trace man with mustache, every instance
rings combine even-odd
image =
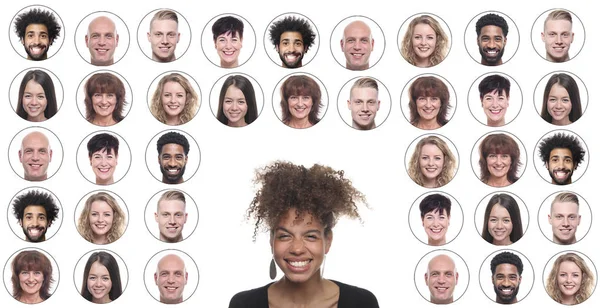
[[[503,64],[502,59],[505,45],[507,41],[508,25],[505,19],[499,15],[490,13],[481,17],[476,24],[477,42],[480,54],[481,54],[481,64],[489,66],[495,66]]]
[[[26,242],[42,242],[46,240],[45,234],[47,230],[57,218],[59,212],[59,208],[50,194],[42,191],[35,190],[31,190],[16,197],[13,201],[13,213],[19,224],[22,227]]]
[[[189,149],[190,145],[186,137],[180,133],[174,132],[168,132],[160,137],[157,142],[158,160],[161,172],[163,175],[162,182],[168,184],[179,184],[184,182],[183,177],[188,158]]]
[[[566,134],[566,133],[559,132],[552,136],[546,138],[541,141],[539,147],[539,157],[541,158],[549,172],[553,184],[560,185],[572,184],[572,174],[584,159],[585,151],[576,136]]]
[[[523,264],[519,256],[510,252],[501,252],[494,257],[491,261],[492,282],[494,286],[494,290],[496,294],[496,302],[503,304],[511,304],[518,303],[517,296],[522,277],[523,268]]]
[[[14,25],[15,31],[24,47],[27,54],[27,59],[37,61],[47,59],[48,48],[53,44],[56,38],[60,36],[61,26],[52,12],[43,10],[39,8],[34,8],[15,17]]]
[[[289,16],[275,22],[270,26],[269,31],[270,39],[279,55],[282,62],[282,67],[287,68],[297,68],[302,67],[302,60],[304,55],[313,44],[317,35],[315,33],[312,29],[310,24],[307,20],[297,17]]]

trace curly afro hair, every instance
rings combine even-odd
[[[496,271],[497,266],[501,264],[510,264],[514,265],[517,269],[519,275],[522,275],[523,269],[523,264],[519,256],[513,253],[505,251],[498,254],[492,259],[490,264],[491,268],[492,275],[494,275]]]
[[[270,26],[269,30],[270,40],[274,46],[279,46],[280,40],[281,35],[285,32],[297,32],[301,34],[305,50],[308,50],[313,44],[315,40],[316,36],[315,32],[311,29],[311,25],[307,20],[292,16],[288,16],[281,20],[275,22]]]
[[[186,137],[183,135],[179,133],[175,132],[168,132],[161,136],[157,141],[157,149],[159,156],[162,152],[163,148],[164,145],[169,144],[177,144],[182,146],[184,150],[185,155],[187,156],[189,152],[190,146],[188,141]]]
[[[505,19],[501,16],[496,14],[490,13],[481,17],[476,23],[476,32],[478,37],[481,33],[482,28],[489,25],[495,26],[501,28],[503,33],[504,37],[506,37],[508,33],[508,25]]]
[[[60,36],[61,25],[58,22],[56,17],[50,11],[46,11],[39,8],[34,8],[26,12],[18,15],[15,19],[14,24],[15,28],[15,32],[22,41],[24,39],[27,26],[31,24],[41,24],[45,25],[48,31],[48,37],[51,46],[56,38]]]
[[[562,148],[570,150],[575,168],[577,168],[584,159],[585,151],[578,139],[573,135],[569,135],[565,133],[558,133],[554,135],[546,138],[541,141],[539,147],[539,155],[545,164],[549,163],[551,151],[557,148]]]
[[[17,220],[22,221],[23,219],[25,209],[29,206],[43,206],[46,212],[46,217],[49,226],[55,221],[58,216],[59,212],[59,208],[57,204],[53,198],[50,194],[42,191],[35,190],[31,190],[27,192],[16,197],[13,201],[13,213]]]

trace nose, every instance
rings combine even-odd
[[[366,100],[365,103],[364,101],[361,105],[361,111],[366,112],[368,111],[367,104]]]
[[[168,220],[168,223],[171,224],[175,224],[175,219],[174,215],[171,215]]]
[[[166,44],[164,45],[168,44],[168,42],[167,35],[164,35],[164,33],[161,37],[160,43],[162,44]]]
[[[304,251],[305,247],[304,241],[301,239],[293,239],[291,243],[290,250],[291,253],[294,254],[300,254]]]

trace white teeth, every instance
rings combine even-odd
[[[165,288],[170,291],[173,291],[177,289],[177,287],[172,287],[166,286]]]
[[[487,54],[492,55],[496,55],[497,53],[497,51],[487,51]]]
[[[311,261],[307,260],[305,261],[289,261],[289,264],[293,266],[294,267],[305,267]]]
[[[285,59],[289,61],[292,61],[296,60],[297,57],[293,54],[287,54],[286,56],[285,54]]]

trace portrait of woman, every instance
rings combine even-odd
[[[217,119],[225,125],[232,127],[242,127],[252,123],[258,118],[258,111],[255,92],[254,88],[250,80],[241,75],[230,75],[223,83],[219,96],[219,104],[217,114]]]
[[[220,66],[224,68],[234,68],[239,66],[239,57],[243,44],[244,25],[243,21],[233,16],[225,16],[216,20],[212,27],[213,41],[220,60]]]
[[[413,19],[410,23],[401,43],[401,54],[407,62],[418,67],[431,67],[438,64],[444,60],[449,50],[449,39],[439,22],[431,16],[427,15],[422,15]]]
[[[18,100],[16,112],[23,119],[33,122],[41,122],[51,118],[57,113],[58,107],[54,84],[50,76],[45,72],[41,70],[30,70],[24,75],[19,88]]]
[[[556,259],[546,280],[546,290],[549,296],[557,302],[566,305],[574,305],[582,303],[588,299],[592,295],[594,287],[594,272],[588,266],[583,258],[573,252],[569,252],[559,256]]]
[[[319,122],[319,110],[323,106],[321,102],[321,90],[317,82],[311,78],[305,75],[296,75],[290,77],[284,81],[280,89],[281,97],[280,103],[283,123],[293,128],[307,128],[311,127]]]
[[[579,89],[577,83],[574,78],[567,74],[563,73],[558,73],[552,75],[549,79],[544,90],[543,101],[541,116],[546,122],[556,125],[566,125],[576,122],[582,115],[582,108]]]
[[[171,126],[184,124],[190,121],[197,113],[199,106],[199,99],[198,95],[186,77],[178,73],[170,73],[161,78],[152,96],[150,104],[150,110],[153,116],[160,122]]]
[[[415,183],[426,188],[435,188],[443,186],[451,181],[455,174],[457,164],[457,160],[444,140],[436,136],[429,136],[420,140],[416,146],[408,164],[408,174]]]
[[[408,91],[409,99],[410,123],[416,127],[421,129],[430,130],[437,129],[443,126],[449,121],[448,117],[449,111],[451,107],[449,103],[450,97],[450,93],[447,85],[441,80],[432,76],[424,76],[416,79],[410,86]]]
[[[484,219],[482,226],[482,238],[488,242],[495,245],[509,245],[518,241],[523,235],[523,228],[519,206],[516,200],[510,195],[504,193],[500,193],[492,196],[487,205],[485,210]]]
[[[119,267],[116,259],[110,253],[103,251],[99,251],[91,254],[85,265],[83,276],[81,291],[81,295],[87,300],[94,303],[103,304],[111,302],[117,299],[123,292]]]
[[[366,203],[364,195],[351,185],[351,181],[344,177],[344,173],[322,165],[315,165],[309,168],[279,161],[271,164],[256,172],[255,183],[260,186],[247,212],[247,218],[255,220],[255,239],[259,228],[269,229],[272,255],[269,274],[272,280],[276,278],[277,266],[284,274],[280,280],[255,289],[238,293],[230,301],[229,308],[246,307],[288,307],[293,304],[309,307],[357,307],[374,308],[379,307],[376,297],[367,290],[332,280],[323,278],[321,270],[332,243],[333,235],[332,231],[339,217],[346,216],[355,219],[360,219],[356,204]]]
[[[43,302],[51,296],[50,291],[52,285],[55,282],[52,277],[53,273],[52,262],[42,253],[35,250],[24,250],[17,254],[12,261],[11,266],[12,273],[11,277],[12,289],[12,296],[17,300],[23,303],[30,304],[35,304]]]
[[[85,205],[78,219],[77,228],[81,236],[88,241],[95,244],[109,244],[119,239],[125,231],[126,219],[124,211],[120,207],[114,197],[105,192],[99,192],[92,195],[85,201]]]
[[[107,133],[101,133],[95,135],[89,139],[87,145],[89,162],[95,176],[95,183],[99,185],[109,185],[115,183],[114,174],[118,163],[119,141],[115,136]]]
[[[487,185],[494,187],[504,187],[513,184],[519,179],[518,172],[521,165],[520,156],[520,150],[516,141],[506,134],[500,133],[495,134],[491,134],[485,137],[479,146],[479,156],[480,180]]]
[[[93,74],[87,81],[84,86],[85,97],[84,95],[86,118],[90,123],[100,126],[111,126],[119,122],[124,119],[123,111],[126,104],[125,97],[126,93],[124,84],[119,77],[107,72]]]

